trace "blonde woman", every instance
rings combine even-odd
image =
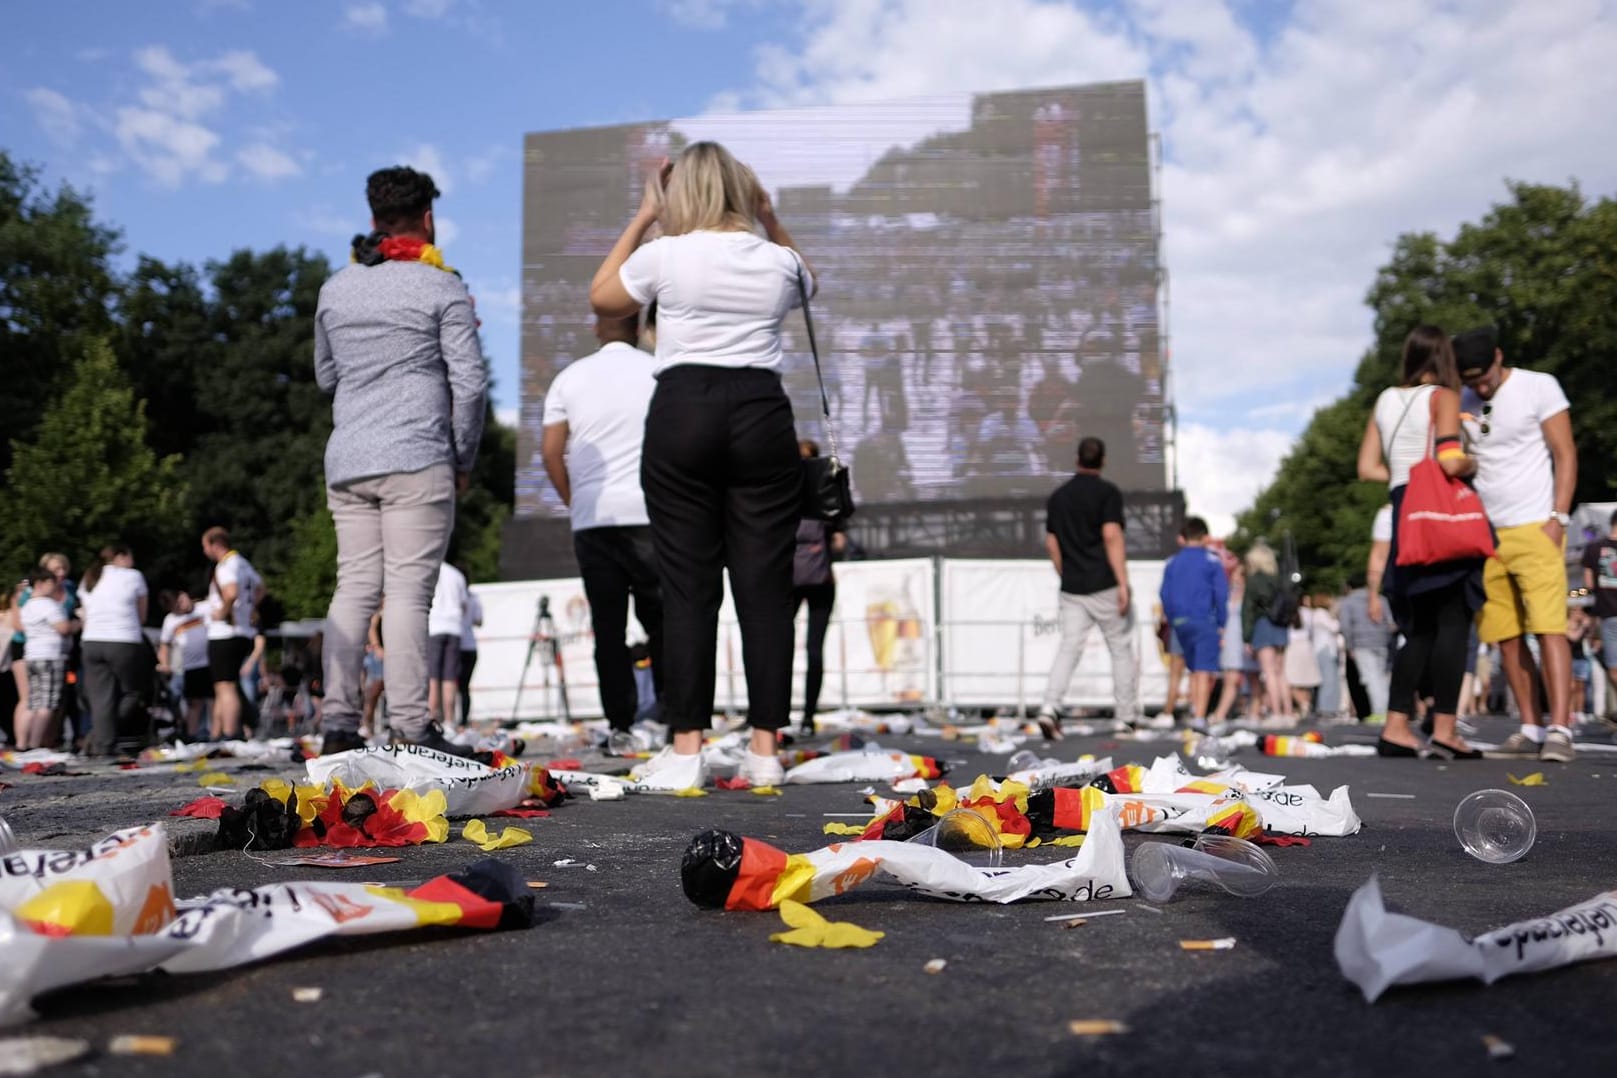
[[[1291,690],[1286,677],[1284,658],[1289,639],[1289,627],[1277,624],[1267,615],[1281,587],[1278,564],[1273,549],[1264,541],[1258,539],[1247,553],[1245,560],[1247,583],[1242,606],[1243,637],[1250,652],[1257,658],[1272,721],[1279,726],[1290,726],[1294,723]]]
[[[812,293],[814,279],[753,173],[717,143],[698,141],[649,180],[640,207],[595,275],[589,296],[596,315],[613,319],[631,315],[654,301],[657,307],[656,389],[646,418],[641,477],[664,594],[662,703],[673,744],[635,771],[635,778],[660,788],[700,787],[707,779],[700,749],[713,712],[718,611],[728,568],[740,626],[752,733],[740,774],[760,786],[781,780],[776,734],[788,722],[793,648],[792,564],[801,502],[802,470],[791,406],[781,386],[781,320],[799,302],[799,281]],[[662,237],[641,246],[653,226],[661,225]]]

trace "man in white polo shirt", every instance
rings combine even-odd
[[[243,702],[239,679],[252,652],[257,631],[255,620],[257,606],[264,596],[263,581],[247,559],[232,547],[228,531],[220,526],[207,529],[202,538],[202,548],[207,558],[216,564],[210,576],[208,599],[209,619],[207,631],[209,664],[214,691],[213,732],[217,737],[228,739],[240,737]]]
[[[662,606],[657,566],[640,478],[642,445],[647,411],[656,386],[653,357],[637,348],[638,315],[596,319],[595,333],[602,346],[597,352],[574,361],[556,376],[545,397],[542,453],[547,473],[570,512],[575,552],[590,608],[595,641],[595,661],[603,709],[610,726],[609,751],[620,754],[633,748],[628,736],[638,704],[633,664],[626,641],[629,598],[633,597],[637,619],[645,631],[654,679],[660,677]]]
[[[1499,754],[1532,755],[1549,762],[1568,762],[1574,758],[1571,725],[1571,649],[1566,635],[1568,583],[1564,554],[1566,529],[1577,480],[1577,459],[1567,399],[1556,378],[1546,373],[1505,366],[1492,328],[1465,331],[1453,340],[1457,365],[1465,388],[1461,399],[1462,421],[1477,468],[1474,484],[1498,536],[1496,557],[1488,559],[1484,572],[1486,600],[1477,623],[1481,642],[1500,644],[1501,663],[1524,724],[1500,746]],[[1538,637],[1550,714],[1547,728],[1540,708],[1532,661],[1524,638],[1530,633]]]

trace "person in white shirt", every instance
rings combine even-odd
[[[477,594],[468,590],[468,597],[461,629],[458,680],[459,721],[463,726],[470,720],[470,685],[478,656],[478,644],[475,630],[482,626],[484,615],[482,603]]]
[[[34,571],[30,580],[31,596],[15,614],[15,627],[25,635],[24,654],[28,684],[27,708],[19,713],[15,731],[17,749],[54,748],[60,740],[59,719],[71,637],[80,627],[80,623],[68,617],[59,599],[60,585],[54,573],[42,568]]]
[[[656,386],[653,357],[635,347],[639,328],[636,314],[620,318],[597,317],[594,331],[602,349],[572,363],[556,376],[545,398],[542,452],[547,474],[570,512],[574,549],[591,614],[595,662],[603,710],[609,725],[609,753],[632,751],[632,740],[625,740],[638,709],[638,694],[626,636],[630,598],[645,633],[654,678],[662,675],[662,601],[657,562],[640,476],[646,417]]]
[[[91,733],[85,753],[91,756],[112,755],[120,740],[141,743],[134,748],[144,747],[147,730],[145,703],[150,690],[151,654],[143,630],[149,604],[146,578],[135,568],[132,552],[127,545],[115,544],[105,547],[83,577],[80,590],[84,609],[82,634],[84,673],[91,720]]]
[[[810,271],[754,174],[715,142],[694,143],[648,180],[642,204],[596,273],[590,288],[591,306],[599,317],[627,317],[655,300],[658,308],[657,387],[647,416],[642,478],[663,590],[664,719],[672,730],[672,745],[631,774],[652,786],[676,789],[703,785],[702,736],[713,720],[718,615],[727,568],[741,630],[752,734],[739,775],[757,785],[776,784],[783,774],[777,754],[777,732],[788,723],[793,655],[792,562],[802,501],[803,476],[792,407],[780,383],[782,318],[816,287]],[[663,237],[641,246],[652,226],[661,225]]]
[[[168,677],[178,673],[182,680],[180,692],[185,704],[185,733],[194,741],[201,734],[201,722],[206,704],[214,696],[209,669],[208,642],[208,618],[188,593],[165,590],[158,594],[159,603],[165,613],[159,636],[158,671]]]
[[[453,717],[458,717],[456,701],[458,688],[461,638],[465,613],[469,600],[469,591],[464,573],[445,561],[440,567],[428,617],[427,671],[428,675],[428,707],[431,720],[447,727]]]
[[[1566,634],[1568,581],[1564,559],[1566,533],[1577,480],[1577,458],[1567,399],[1557,379],[1546,373],[1506,366],[1493,329],[1479,328],[1457,335],[1452,343],[1464,389],[1461,402],[1462,422],[1477,463],[1476,489],[1497,533],[1497,556],[1488,560],[1483,577],[1487,597],[1477,626],[1482,643],[1499,643],[1503,670],[1522,715],[1522,727],[1498,747],[1499,754],[1534,755],[1543,761],[1566,762],[1574,758],[1571,727],[1572,657]],[[1543,660],[1543,681],[1551,710],[1547,728],[1539,704],[1534,665],[1524,638],[1536,635]]]
[[[240,736],[243,705],[240,680],[252,654],[257,630],[255,623],[257,606],[264,596],[262,580],[245,556],[232,548],[228,530],[215,526],[204,533],[202,543],[203,552],[215,565],[210,576],[208,638],[209,666],[214,689],[213,712],[213,735],[226,739]]]

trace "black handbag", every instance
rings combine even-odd
[[[803,459],[802,518],[840,524],[855,513],[849,470],[840,459],[816,344],[802,264],[798,267],[797,282],[809,344],[815,367],[821,401],[829,454]]]

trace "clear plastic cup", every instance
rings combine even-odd
[[[1470,794],[1460,802],[1454,813],[1453,824],[1456,836],[1465,851],[1480,860],[1495,864],[1511,863],[1523,857],[1532,847],[1536,838],[1536,823],[1531,809],[1521,798],[1508,791],[1497,789],[1486,789]]]
[[[1006,763],[1006,774],[1013,774],[1020,771],[1036,769],[1041,766],[1041,758],[1031,750],[1023,749],[1011,754]]]
[[[984,815],[971,809],[960,808],[948,812],[931,827],[912,837],[909,841],[934,847],[948,852],[977,867],[996,868],[1001,865],[1003,854],[1002,845],[995,827]]]
[[[1268,891],[1277,880],[1278,870],[1269,855],[1252,843],[1242,839],[1219,834],[1203,834],[1189,847],[1163,842],[1147,842],[1137,848],[1131,861],[1131,875],[1141,896],[1152,902],[1161,903],[1170,900],[1186,881],[1199,880],[1214,884],[1229,893],[1242,897],[1254,897]]]

